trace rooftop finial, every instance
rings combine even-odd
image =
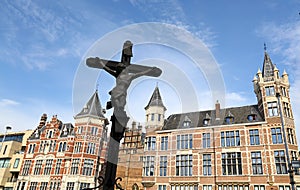
[[[264,43],[264,51],[268,50],[267,49],[266,43]]]
[[[98,92],[99,83],[97,81],[96,88],[96,92]]]

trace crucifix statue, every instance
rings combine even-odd
[[[133,45],[130,41],[126,41],[123,46],[122,54],[120,62],[110,60],[106,60],[98,58],[88,58],[85,63],[90,67],[104,70],[116,78],[116,86],[108,93],[112,96],[106,106],[107,109],[114,108],[113,114],[111,118],[112,126],[110,136],[111,138],[109,142],[108,149],[108,153],[107,157],[110,159],[106,161],[106,168],[103,187],[104,190],[113,190],[116,182],[116,172],[118,159],[119,149],[119,144],[124,135],[125,128],[127,125],[129,119],[126,114],[125,109],[127,94],[127,90],[133,80],[139,77],[144,76],[148,76],[157,77],[161,75],[162,71],[158,68],[132,64],[130,63],[132,55],[132,45]]]

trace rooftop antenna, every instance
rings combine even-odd
[[[266,43],[264,43],[264,51],[268,50],[267,49]]]

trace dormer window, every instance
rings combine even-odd
[[[206,125],[204,126],[209,125],[209,123],[210,119],[204,119],[203,121],[203,125]]]
[[[87,113],[89,108],[90,107],[86,104],[83,109],[84,113]]]
[[[39,137],[39,133],[38,130],[36,130],[35,135],[36,138]]]
[[[247,117],[247,118],[249,122],[256,121],[257,117],[256,114],[249,114]]]
[[[184,120],[182,124],[182,126],[186,128],[186,127],[190,127],[191,125],[191,121],[188,116],[185,116]]]
[[[184,121],[183,123],[183,127],[190,127],[191,122],[187,121]]]
[[[226,117],[225,120],[226,124],[232,124],[234,121],[234,117]]]
[[[210,122],[211,118],[207,113],[206,116],[203,120],[203,125],[205,126],[210,125]]]
[[[234,122],[234,118],[233,114],[229,111],[229,112],[225,119],[225,123],[228,124],[233,124]]]
[[[64,127],[63,131],[63,135],[67,135],[67,127]]]

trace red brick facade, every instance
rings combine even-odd
[[[17,184],[16,190],[26,190],[45,189],[43,190],[77,189],[87,187],[93,187],[98,185],[97,177],[105,160],[107,139],[106,140],[107,133],[106,129],[107,121],[106,119],[89,113],[85,114],[78,114],[75,118],[75,126],[69,123],[65,124],[60,121],[57,116],[53,116],[48,123],[46,114],[42,116],[40,124],[27,141],[27,146]],[[94,94],[94,97],[99,96]]]
[[[138,152],[142,157],[141,165],[134,168],[135,173],[142,173],[142,179],[137,178],[134,184],[138,184],[138,189],[156,190],[282,190],[291,190],[288,161],[293,160],[298,160],[298,148],[294,121],[289,94],[289,83],[286,71],[279,77],[279,71],[272,63],[269,55],[265,52],[263,71],[258,71],[256,76],[253,80],[254,90],[257,97],[257,105],[221,109],[219,103],[216,104],[216,109],[192,113],[186,113],[171,115],[165,122],[164,126],[157,126],[155,130],[150,133],[146,133],[144,148],[144,153]],[[294,174],[295,187],[300,188],[300,177]],[[128,184],[122,183],[124,189],[137,189],[132,183]],[[133,181],[129,175],[124,175],[124,180]],[[129,156],[120,153],[120,161]],[[285,143],[287,143],[289,158],[287,158]],[[150,108],[145,113],[151,115]],[[129,159],[127,166],[132,164]],[[146,142],[151,143],[149,147]],[[278,102],[278,93],[280,97]],[[286,142],[284,138],[285,131]],[[282,124],[281,115],[283,119]]]

